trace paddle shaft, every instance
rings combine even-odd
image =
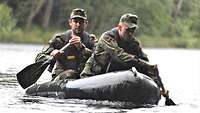
[[[157,78],[160,83],[161,88],[164,93],[167,91],[165,89],[163,83],[160,76],[159,75],[158,73]],[[167,95],[166,95],[167,97],[169,96]]]
[[[162,90],[163,95],[162,93],[162,95],[166,98],[165,105],[169,105],[167,106],[172,105],[176,105],[170,97],[169,99],[169,91],[167,90],[166,92],[166,88],[165,90],[163,83],[159,74],[159,73],[158,69],[156,72],[157,78],[160,83],[160,86]]]

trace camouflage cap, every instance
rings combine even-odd
[[[70,14],[70,19],[77,18],[81,18],[85,20],[87,19],[87,15],[84,9],[79,8],[75,8],[74,10],[73,8],[71,15]]]
[[[130,14],[132,13],[128,13],[123,15],[122,15],[120,19],[120,22],[125,23],[127,24],[129,28],[138,27],[137,22],[138,16],[136,15]]]

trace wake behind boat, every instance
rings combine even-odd
[[[158,104],[159,101],[161,97],[159,88],[153,80],[147,76],[138,72],[135,70],[129,70],[125,71],[113,72],[109,73],[95,76],[87,78],[70,81],[66,80],[54,81],[48,82],[41,84],[35,84],[30,87],[25,91],[29,95],[35,96],[54,97],[69,99],[84,99],[103,100],[116,101],[131,102],[136,105],[153,104]]]

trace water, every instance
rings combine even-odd
[[[175,106],[164,106],[165,99],[163,97],[157,106],[151,106],[139,108],[136,108],[130,104],[126,104],[117,102],[101,101],[90,100],[68,99],[59,99],[53,98],[37,97],[29,96],[25,95],[25,90],[20,87],[17,81],[15,76],[17,72],[18,72],[28,65],[34,62],[34,59],[37,53],[42,49],[42,45],[27,45],[5,44],[0,44],[0,98],[0,113],[20,113],[24,112],[29,113],[35,112],[40,113],[47,113],[56,112],[60,113],[75,112],[81,112],[85,113],[92,112],[131,112],[142,113],[146,112],[151,113],[164,113],[162,112],[171,113],[198,113],[200,110],[200,69],[199,71],[200,63],[200,50],[168,49],[147,49],[143,50],[149,55],[150,62],[158,64],[160,70],[160,74],[162,77],[165,87],[170,90],[170,97],[178,104]],[[41,77],[38,82],[41,83],[50,80],[50,74],[46,70]]]

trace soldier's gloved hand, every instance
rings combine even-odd
[[[56,58],[57,58],[63,54],[65,52],[60,50],[54,49],[56,50],[54,50],[49,54],[52,56]]]

